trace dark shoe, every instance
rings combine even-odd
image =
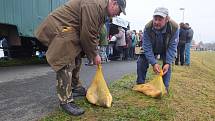
[[[169,94],[169,90],[170,89],[166,88],[166,93]]]
[[[72,91],[73,97],[77,97],[86,96],[87,91],[86,90],[84,87],[80,87],[72,89]]]
[[[137,85],[145,84],[145,82],[136,82]]]
[[[73,103],[69,103],[65,104],[60,104],[60,107],[67,113],[71,115],[78,116],[84,114],[85,111],[84,110]]]
[[[86,66],[94,66],[94,64],[92,63],[85,63]]]

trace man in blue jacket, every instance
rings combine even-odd
[[[190,64],[190,50],[193,37],[194,31],[193,30],[189,25],[189,23],[185,23],[185,25],[187,29],[187,34],[185,48],[185,63],[188,67]]]
[[[179,36],[179,29],[178,24],[171,20],[170,19],[168,15],[169,13],[167,8],[160,7],[156,9],[155,9],[153,17],[153,20],[152,20],[145,26],[143,40],[143,48],[144,52],[143,53],[139,58],[137,62],[137,81],[136,79],[137,84],[141,84],[145,83],[145,79],[147,71],[150,63],[153,67],[153,71],[159,75],[161,67],[160,66],[157,62],[156,58],[159,54],[163,62],[163,64],[162,69],[164,74],[163,76],[164,84],[166,88],[167,92],[168,92],[169,83],[171,74],[171,65],[174,60],[176,53]]]

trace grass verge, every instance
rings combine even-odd
[[[136,79],[136,78],[135,74],[127,75],[121,79],[116,81],[110,85],[110,90],[113,97],[113,103],[111,108],[104,108],[93,105],[88,103],[89,102],[85,99],[80,99],[75,102],[86,110],[86,111],[84,115],[78,117],[74,117],[69,115],[65,113],[61,110],[57,109],[57,111],[44,118],[41,119],[41,121],[68,121],[79,120],[96,121],[94,120],[101,121],[99,120],[106,121],[122,121],[127,120],[125,121],[151,120],[155,121],[162,120],[172,120],[174,116],[174,112],[173,110],[169,105],[170,99],[169,97],[165,97],[161,99],[155,99],[145,96],[141,93],[133,91],[131,89],[134,84],[134,81],[132,81]]]
[[[0,67],[4,67],[15,66],[27,65],[40,64],[46,64],[47,62],[45,58],[44,59],[40,59],[37,57],[30,57],[28,58],[21,58],[7,59],[0,59]]]
[[[76,100],[76,103],[83,107],[86,111],[84,115],[77,117],[71,116],[65,113],[59,108],[48,116],[39,120],[44,121],[71,121],[75,120],[82,121],[84,120],[89,121],[150,121],[215,121],[215,64],[215,53],[205,52],[192,52],[191,62],[191,66],[173,66],[172,78],[170,84],[170,95],[166,96],[161,99],[155,99],[145,96],[141,93],[135,92],[131,90],[132,86],[135,84],[134,80],[136,80],[136,74],[132,74],[124,76],[123,78],[114,82],[109,86],[111,93],[113,97],[113,103],[111,108],[104,108],[92,105],[87,102],[86,99],[82,99]],[[148,80],[153,78],[151,70],[147,75]]]

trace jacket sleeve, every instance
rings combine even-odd
[[[99,33],[99,29],[100,29],[102,24],[101,21],[102,18],[100,13],[99,12],[101,8],[100,8],[95,4],[86,4],[81,6],[81,15],[82,21],[79,23],[81,23],[80,30],[80,40],[82,48],[86,55],[87,54],[89,57],[94,58],[98,53],[98,49],[97,47],[99,43],[98,35]]]
[[[123,32],[120,30],[118,34],[117,34],[114,36],[118,39],[121,39],[123,35]]]
[[[170,41],[169,46],[166,53],[166,63],[168,64],[172,64],[173,61],[176,55],[177,47],[179,39],[179,28],[174,34]]]
[[[144,30],[143,45],[144,54],[146,58],[151,65],[153,65],[157,63],[154,55],[152,47],[152,43],[151,43],[149,35],[146,29]]]
[[[187,39],[191,41],[192,41],[194,32],[192,31],[194,30],[190,29],[188,31]]]

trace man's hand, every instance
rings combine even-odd
[[[159,64],[154,64],[153,67],[153,71],[158,74],[160,73],[160,68]]]
[[[97,65],[101,64],[101,58],[98,54],[94,59],[94,64]]]
[[[168,70],[170,65],[169,64],[165,64],[163,67],[163,75],[165,75],[166,74]]]

